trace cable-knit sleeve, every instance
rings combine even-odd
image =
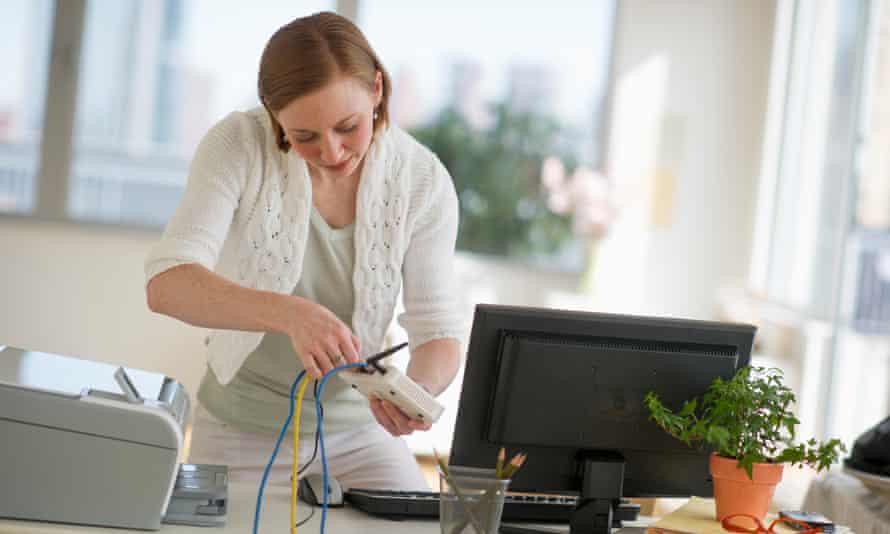
[[[405,312],[398,317],[398,322],[407,332],[411,349],[434,339],[451,338],[462,340],[465,334],[465,322],[460,312],[456,291],[453,262],[458,226],[458,201],[453,182],[447,170],[437,158],[430,154],[433,160],[428,185],[426,197],[417,216],[417,221],[410,234],[403,265],[403,297]]]
[[[151,250],[144,265],[146,283],[158,274],[178,265],[189,263],[197,263],[211,270],[215,268],[221,250],[244,189],[257,142],[255,129],[245,113],[236,112],[230,114],[209,130],[200,143],[190,166],[187,184],[183,195],[159,242]]]

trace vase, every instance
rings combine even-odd
[[[783,464],[763,463],[754,463],[752,473],[754,478],[749,478],[746,471],[738,466],[738,459],[726,458],[713,453],[710,458],[709,468],[713,480],[717,519],[719,522],[726,516],[737,514],[747,514],[763,520],[767,513],[777,485],[782,480]]]

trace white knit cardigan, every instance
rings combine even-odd
[[[145,263],[146,281],[178,264],[197,263],[245,287],[290,294],[300,279],[312,201],[312,186],[306,162],[292,150],[285,155],[277,147],[268,117],[262,107],[250,111],[231,113],[205,135],[193,159],[185,192],[159,243],[151,251]],[[397,127],[391,126],[376,136],[367,153],[358,187],[353,281],[355,293],[353,326],[366,354],[378,350],[393,316],[399,291],[403,290],[404,313],[397,318],[408,334],[411,348],[437,338],[463,338],[464,322],[456,303],[452,264],[458,221],[457,197],[448,172],[434,154]],[[208,362],[221,383],[228,383],[261,340],[264,333],[214,329],[207,338]]]

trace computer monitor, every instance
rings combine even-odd
[[[703,395],[716,376],[729,380],[740,368],[749,364],[755,326],[703,321],[481,304],[475,310],[450,460],[451,465],[492,467],[500,447],[528,452],[528,460],[511,481],[510,491],[578,494],[578,505],[571,520],[573,532],[609,532],[614,512],[622,497],[712,496],[712,482],[708,469],[708,449],[691,448],[668,434],[651,421],[643,399],[648,391],[654,391],[668,408],[679,409],[686,400]]]

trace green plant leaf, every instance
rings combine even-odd
[[[713,446],[721,456],[737,459],[739,467],[744,468],[749,477],[753,474],[753,463],[776,462],[810,466],[818,470],[826,469],[838,461],[840,453],[847,450],[837,438],[822,443],[813,438],[801,444],[795,441],[796,429],[800,422],[792,410],[795,394],[785,385],[782,371],[776,368],[746,367],[741,369],[729,381],[717,377],[701,397],[686,400],[678,412],[674,413],[664,406],[652,391],[646,394],[644,401],[650,412],[650,418],[671,435],[689,445],[702,441]]]
[[[692,399],[685,402],[683,407],[677,415],[681,417],[688,417],[694,414],[697,404],[697,399]]]

